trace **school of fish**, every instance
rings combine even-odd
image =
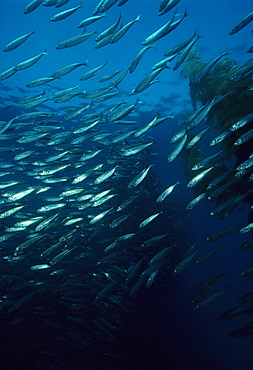
[[[7,144],[0,146],[0,221],[1,281],[0,314],[4,323],[1,336],[9,338],[1,345],[0,354],[5,362],[14,365],[13,352],[25,362],[27,352],[33,352],[30,359],[34,369],[87,369],[106,368],[107,358],[122,360],[118,354],[117,332],[123,329],[125,318],[133,308],[135,297],[144,290],[168,278],[174,279],[190,263],[201,265],[222,252],[224,245],[206,251],[206,243],[187,245],[187,235],[181,236],[188,221],[188,212],[204,201],[216,203],[210,217],[228,218],[241,203],[252,201],[253,155],[250,148],[253,138],[252,124],[253,120],[252,95],[253,64],[251,59],[243,66],[229,66],[227,77],[239,90],[243,81],[251,103],[245,115],[235,118],[233,124],[214,137],[209,146],[221,145],[216,153],[206,156],[193,164],[186,188],[194,191],[194,198],[184,209],[174,204],[176,191],[181,185],[176,176],[165,186],[157,179],[155,156],[160,149],[151,133],[173,119],[173,108],[169,116],[159,112],[144,123],[138,121],[138,109],[145,101],[144,91],[151,90],[158,77],[170,69],[174,59],[173,74],[188,61],[200,37],[197,31],[185,36],[185,41],[164,52],[165,58],[152,67],[128,95],[139,95],[132,105],[120,98],[120,83],[135,71],[147,51],[155,48],[155,43],[179,27],[188,15],[187,10],[180,8],[180,0],[161,0],[155,16],[171,16],[163,26],[147,36],[129,67],[101,75],[110,63],[110,56],[91,69],[88,61],[64,65],[49,76],[40,77],[40,64],[47,56],[46,50],[0,73],[1,86],[20,71],[35,66],[39,76],[24,86],[26,90],[46,85],[48,89],[36,94],[31,92],[15,99],[5,110],[18,106],[20,113],[5,121],[0,121],[0,141]],[[91,38],[95,38],[94,48],[98,49],[118,42],[126,33],[134,30],[135,24],[141,22],[141,14],[125,24],[124,6],[129,0],[101,0],[94,8],[93,14],[86,14],[83,4],[58,12],[44,22],[60,22],[75,13],[84,13],[86,18],[76,25],[83,32],[56,45],[56,49],[73,48]],[[208,101],[187,114],[179,132],[169,140],[175,147],[168,150],[166,165],[192,154],[204,135],[210,130],[207,120],[232,94],[214,95]],[[211,291],[226,273],[222,271],[220,275],[209,276],[196,285],[198,292],[190,302],[194,310],[207,307],[231,291],[233,286]],[[88,70],[79,77],[82,82],[94,77],[107,84],[97,90],[79,91],[82,83],[74,82],[72,87],[60,88],[49,96],[50,86],[81,66]],[[199,68],[189,81],[190,90],[200,86],[228,54],[226,51]],[[230,319],[241,314],[253,315],[253,291],[238,297],[238,306],[220,315],[217,320]],[[25,7],[20,17],[32,17],[42,6],[59,8],[72,1],[66,0],[34,0]],[[253,221],[246,225],[237,225],[214,232],[205,238],[205,242],[216,241],[237,230],[238,235],[253,232]],[[87,32],[86,28],[98,23],[103,30],[103,19],[110,16],[108,9],[120,6],[119,16],[110,27],[98,33],[97,29]],[[245,155],[231,170],[227,166],[223,147],[228,144]],[[33,30],[7,43],[3,52],[12,52],[37,34]],[[243,322],[242,327],[230,332],[231,337],[253,336],[253,321],[251,317]],[[230,31],[231,37],[249,24],[253,19],[252,11]],[[240,278],[253,276],[252,266],[239,273]],[[238,249],[244,251],[253,248],[253,242],[251,238]],[[78,97],[79,104],[69,106],[71,100]],[[240,102],[240,95],[235,92],[234,100]],[[64,348],[64,356],[60,357],[59,348]],[[234,194],[228,198],[229,190]]]

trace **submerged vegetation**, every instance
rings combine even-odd
[[[0,74],[2,91],[10,91],[5,82],[15,74],[13,94],[8,96],[1,112],[0,133],[2,160],[0,164],[0,261],[1,265],[0,286],[0,318],[3,323],[0,335],[0,367],[7,369],[48,369],[65,370],[122,369],[124,360],[127,369],[132,368],[118,338],[128,330],[125,326],[126,318],[137,308],[138,297],[143,297],[145,305],[155,291],[163,294],[188,264],[200,265],[223,253],[223,245],[206,251],[206,242],[214,242],[237,230],[238,235],[253,231],[252,211],[249,212],[248,225],[234,225],[211,233],[200,242],[192,230],[189,213],[185,212],[184,195],[177,171],[164,183],[158,179],[157,162],[163,162],[163,173],[178,156],[184,159],[187,182],[186,188],[193,192],[194,198],[185,209],[189,211],[205,200],[216,204],[208,216],[229,219],[234,209],[245,203],[252,205],[253,157],[252,58],[240,67],[225,51],[206,64],[195,47],[200,37],[196,31],[179,44],[164,52],[166,59],[160,60],[133,80],[134,85],[118,86],[128,79],[149,53],[158,51],[154,45],[146,46],[165,37],[188,19],[186,10],[180,14],[175,10],[169,21],[155,31],[148,30],[146,39],[140,42],[140,49],[127,66],[115,65],[127,60],[120,51],[133,52],[128,43],[117,50],[118,60],[110,60],[111,54],[90,53],[94,59],[87,63],[83,58],[78,62],[74,58],[79,47],[95,38],[92,50],[111,46],[141,25],[140,14],[134,19],[127,23],[124,12],[117,14],[114,20],[107,16],[111,25],[95,36],[96,30],[86,33],[86,27],[98,21],[103,25],[106,11],[116,5],[123,6],[128,0],[101,0],[93,10],[93,16],[88,17],[81,5],[55,14],[50,18],[50,10],[42,7],[61,7],[69,2],[65,0],[33,0],[23,11],[24,15],[32,13],[40,6],[48,17],[40,16],[43,23],[42,39],[49,43],[48,57],[44,51],[9,68]],[[162,97],[158,112],[153,104],[151,110],[145,98],[162,75],[176,72],[181,67],[181,75],[188,80],[193,111],[181,113],[177,123],[182,130],[171,139],[174,149],[163,159],[159,144],[164,136],[167,144],[172,115],[172,100],[161,82]],[[190,303],[194,310],[206,308],[231,291],[231,285],[211,291],[225,272],[205,278],[195,286],[201,291],[193,297]],[[82,33],[70,38],[69,29],[59,28],[57,41],[43,33],[52,22],[57,28],[65,19],[83,13],[86,17],[77,27],[83,27]],[[24,33],[4,47],[6,61],[9,53],[37,37],[37,32]],[[161,0],[158,16],[165,14],[178,4],[181,0]],[[219,316],[219,320],[231,318],[239,314],[252,312],[252,306],[246,309],[232,309]],[[54,54],[51,76],[46,77],[40,65]],[[233,337],[240,337],[253,334],[252,327],[237,329],[229,334]],[[27,83],[21,77],[30,67],[37,68],[38,75]],[[253,17],[251,13],[230,31],[234,34],[246,26]],[[67,85],[75,79],[68,77],[91,66],[88,72],[80,74],[78,84]],[[248,267],[239,274],[239,278],[253,276],[253,267]],[[238,299],[239,303],[252,303],[252,292]],[[242,251],[253,248],[251,239],[237,248]],[[136,94],[141,97],[130,103],[124,99]],[[41,92],[29,90],[45,84],[47,88]],[[107,100],[120,97],[121,100],[107,105]],[[215,135],[210,143],[203,144],[209,135]],[[105,73],[98,81],[96,74]],[[174,68],[168,66],[175,58]],[[141,111],[142,103],[148,111]],[[155,96],[150,93],[152,103]]]
[[[251,155],[253,142],[250,138],[241,145],[234,145],[237,139],[249,131],[251,123],[253,119],[252,111],[253,92],[251,88],[252,84],[251,75],[249,77],[239,74],[244,70],[252,71],[252,59],[248,60],[243,67],[236,65],[236,61],[228,57],[219,63],[199,82],[189,87],[192,104],[196,110],[199,105],[202,106],[215,99],[214,103],[206,118],[206,126],[217,132],[216,137],[221,134],[228,134],[220,141],[221,149],[221,154],[214,163],[216,167],[207,176],[193,191],[196,196],[205,191],[209,183],[223,173],[230,172],[230,174],[223,180],[230,183],[228,187],[215,198],[216,205],[226,200],[235,198],[245,193],[243,200],[251,204],[252,199],[251,192],[251,186],[250,173],[247,171],[242,174],[236,173],[238,166],[245,161]],[[182,153],[185,163],[185,174],[190,179],[192,175],[192,167],[205,158],[210,149],[198,144],[190,150],[186,150]],[[180,74],[191,80],[206,64],[202,62],[199,51],[195,50],[188,57],[184,67]],[[238,122],[246,119],[247,122],[243,124],[237,129],[232,131],[231,127]],[[181,124],[184,124],[184,120],[187,116],[186,112],[182,117]],[[194,133],[190,132],[189,137],[194,137]],[[231,208],[226,214],[227,217],[230,214]],[[234,163],[231,168],[231,159]],[[225,184],[222,181],[217,185]],[[215,144],[209,143],[209,147]]]

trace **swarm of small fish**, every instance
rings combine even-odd
[[[171,139],[171,143],[178,142],[167,158],[167,163],[171,162],[181,153],[187,164],[187,174],[190,179],[185,188],[194,190],[195,198],[187,205],[186,210],[190,211],[203,201],[215,202],[214,209],[209,213],[209,217],[217,216],[221,219],[229,219],[233,211],[240,205],[247,203],[252,204],[252,172],[253,164],[252,143],[253,133],[252,126],[253,118],[252,91],[253,65],[251,59],[242,67],[228,63],[226,68],[219,60],[227,55],[226,51],[206,64],[202,64],[198,71],[190,79],[191,97],[196,96],[200,90],[199,101],[205,85],[209,88],[208,81],[213,79],[215,84],[217,78],[217,90],[220,77],[227,81],[227,86],[232,86],[233,91],[225,91],[223,95],[217,96],[214,91],[214,97],[186,116],[183,120],[184,128]],[[215,290],[215,286],[226,273],[209,277],[197,284],[196,288],[201,290],[192,298],[190,303],[195,310],[207,307],[232,289],[231,285],[222,290]],[[238,299],[237,303],[240,305],[225,312],[219,316],[217,320],[227,320],[243,314],[251,315],[253,311],[252,291]],[[200,158],[199,152],[203,153],[199,144],[204,134],[210,130],[210,120],[215,120],[222,131],[211,140],[209,147],[220,146],[219,150],[212,154]],[[253,222],[244,225],[240,223],[217,231],[204,238],[204,242],[211,242],[224,238],[236,230],[239,236],[253,231]],[[249,102],[245,104],[246,110],[241,112],[241,116],[235,115],[233,122],[228,124],[222,114],[223,105],[232,107],[238,104],[239,91],[244,93]],[[241,328],[236,329],[229,333],[230,337],[239,338],[253,335],[252,320],[248,319],[243,321]],[[176,275],[184,265],[193,259],[199,250],[193,245],[182,258],[174,270]],[[206,262],[215,256],[224,245],[222,245],[208,251],[195,259],[195,266]],[[253,19],[253,11],[244,18],[231,30],[230,36],[239,31],[249,24]],[[246,251],[253,248],[252,235],[249,240],[243,243],[237,250]],[[248,267],[240,273],[238,277],[251,277],[253,273],[253,267]],[[226,164],[227,154],[229,159],[233,154],[236,158],[236,163],[231,167]],[[195,129],[206,120],[207,126],[195,134]],[[251,212],[252,205],[248,211]]]
[[[132,298],[145,287],[150,288],[163,274],[177,275],[198,255],[195,265],[208,261],[219,252],[221,246],[199,256],[199,248],[194,243],[182,257],[183,248],[176,252],[180,254],[176,264],[173,257],[185,219],[175,209],[172,217],[169,211],[174,190],[180,183],[175,180],[163,187],[155,178],[155,166],[151,155],[157,150],[155,140],[149,136],[161,124],[172,118],[159,112],[143,125],[133,120],[132,113],[137,113],[141,98],[131,104],[121,101],[105,106],[99,104],[120,96],[119,85],[128,73],[133,73],[148,50],[154,48],[153,43],[166,36],[179,26],[188,14],[186,10],[178,19],[177,9],[167,23],[144,39],[143,46],[127,68],[117,70],[101,77],[99,81],[109,83],[105,88],[78,92],[79,85],[57,91],[47,98],[44,92],[20,97],[14,102],[22,107],[22,113],[0,124],[0,140],[8,140],[9,147],[0,147],[1,152],[12,152],[10,160],[0,162],[0,180],[1,257],[3,261],[1,311],[6,319],[6,326],[12,341],[1,348],[2,354],[10,353],[15,342],[22,355],[29,347],[34,349],[34,366],[46,368],[49,360],[56,369],[70,369],[72,364],[58,358],[58,346],[62,346],[69,359],[75,352],[75,369],[82,369],[83,361],[90,362],[99,357],[99,367],[107,357],[117,356],[109,346],[117,343],[117,332],[132,307]],[[246,175],[249,179],[253,162],[251,156],[237,166],[236,171],[221,173],[221,150],[193,165],[194,174],[186,187],[201,190],[186,208],[190,210],[203,200],[215,200]],[[219,97],[215,96],[187,117],[183,128],[170,142],[178,142],[167,158],[168,165],[178,157],[193,150],[209,128],[205,128],[195,135],[194,131],[228,95]],[[157,82],[157,76],[168,69],[168,64],[176,58],[173,70],[177,70],[187,59],[200,36],[195,30],[192,36],[164,53],[165,58],[154,65],[128,95],[140,94]],[[78,24],[83,32],[56,45],[55,49],[71,48],[94,36],[96,31],[86,32],[86,27],[102,20],[111,6],[123,6],[128,0],[100,0],[92,15]],[[209,146],[222,143],[233,135],[235,148],[242,148],[253,136],[252,130],[245,130],[252,121],[252,111],[214,139]],[[96,37],[95,49],[118,42],[140,19],[140,15],[127,23],[123,22],[124,16],[120,14],[116,21]],[[211,295],[210,290],[225,273],[207,278],[199,284],[200,292],[191,302],[195,309],[207,307],[232,289],[230,286]],[[88,61],[74,62],[52,72],[51,76],[37,78],[25,86],[31,88],[54,82],[82,66],[88,67]],[[48,53],[43,52],[0,73],[0,82],[21,71],[34,66]],[[210,216],[218,214],[221,218],[240,204],[245,198],[245,193],[219,203]],[[190,87],[200,84],[227,53],[223,52],[204,66],[190,81]],[[69,2],[61,0],[34,0],[24,9],[24,14],[30,14],[41,5],[60,7]],[[230,77],[234,82],[252,78],[252,63],[238,69]],[[32,31],[8,43],[3,51],[10,52],[25,43],[35,33]],[[79,77],[81,82],[98,75],[109,63],[107,59]],[[50,22],[61,21],[82,9],[81,5],[54,14]],[[162,16],[172,10],[181,0],[162,0],[157,15]],[[235,226],[209,235],[205,241],[218,240],[239,227]],[[38,342],[28,330],[32,321],[47,338]],[[80,106],[68,107],[61,116],[58,106],[80,97]],[[252,20],[251,12],[230,33],[236,33]],[[38,110],[33,109],[49,100],[54,103],[56,109]],[[250,321],[246,327],[230,335],[235,336],[251,335]],[[239,308],[221,317],[229,318],[247,310]],[[243,234],[253,229],[252,224],[240,227],[238,233]],[[252,292],[246,297],[242,297],[239,303],[252,302]],[[15,333],[25,331],[21,346]],[[115,131],[110,128],[112,124],[124,126],[124,130]],[[251,268],[242,272],[240,276],[252,276]],[[253,244],[249,241],[241,250],[249,249]],[[66,123],[74,124],[74,129],[67,129]],[[214,173],[220,173],[213,179]]]

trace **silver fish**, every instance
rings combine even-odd
[[[134,71],[138,65],[141,59],[146,51],[151,48],[154,48],[154,46],[147,46],[143,48],[135,55],[135,56],[132,62],[131,63],[129,70],[130,73],[134,72]]]
[[[33,0],[33,1],[29,3],[26,7],[24,11],[24,14],[28,14],[35,10],[43,1],[44,0]]]
[[[103,182],[113,175],[118,166],[117,164],[116,166],[111,169],[108,170],[101,175],[95,179],[94,184],[99,184]]]
[[[106,216],[113,208],[109,208],[111,209],[106,210],[92,218],[89,223],[91,224],[95,224],[96,223]]]
[[[106,14],[102,14],[102,15],[95,16],[87,18],[80,22],[77,27],[80,28],[85,28],[86,26],[91,24],[95,22],[104,17],[105,17]]]
[[[50,82],[54,80],[56,78],[52,77],[44,77],[46,78],[42,78],[36,79],[30,82],[25,86],[30,88],[34,87],[39,86]]]
[[[56,49],[63,49],[75,46],[85,41],[89,38],[95,33],[96,33],[96,29],[95,31],[88,33],[83,33],[66,40],[62,42],[56,46]]]
[[[121,154],[126,157],[127,156],[131,156],[138,153],[143,150],[145,149],[154,143],[155,142],[151,142],[149,143],[136,145],[128,147],[129,148],[122,149],[123,153]]]
[[[80,80],[83,81],[93,77],[101,71],[105,66],[108,63],[106,59],[105,63],[91,70],[80,77]]]
[[[178,181],[177,183],[176,183],[173,185],[172,185],[162,192],[159,196],[156,201],[156,203],[161,203],[174,189],[179,183]]]
[[[35,33],[35,31],[31,31],[31,32],[20,37],[12,41],[5,46],[4,51],[7,52],[15,49],[28,39],[31,35]]]
[[[167,158],[166,162],[167,164],[172,162],[179,154],[183,148],[186,142],[187,138],[187,134],[185,134],[182,139],[174,149],[169,155]]]
[[[191,188],[195,186],[210,172],[215,166],[213,166],[209,168],[205,170],[204,170],[197,175],[191,180],[190,181],[186,186],[186,188]]]
[[[253,11],[248,14],[234,27],[233,28],[230,32],[229,35],[230,35],[234,34],[238,32],[251,22],[253,19]]]
[[[149,223],[157,217],[163,212],[161,210],[161,212],[154,214],[150,216],[143,221],[139,224],[138,228],[142,228],[149,224]]]
[[[206,76],[210,70],[214,67],[221,58],[227,55],[229,55],[226,51],[219,56],[213,59],[209,62],[202,68],[200,70],[191,80],[189,84],[191,86],[195,85],[195,84],[200,82],[202,78]]]
[[[35,63],[39,61],[39,60],[43,55],[47,55],[47,53],[45,51],[36,56],[20,63],[15,66],[15,67],[17,71],[25,69],[30,67],[35,64]]]
[[[144,180],[147,175],[149,171],[152,166],[151,164],[149,167],[143,170],[128,184],[128,188],[132,188],[137,186]],[[136,199],[135,197],[134,199]]]
[[[64,19],[68,17],[72,14],[77,10],[83,6],[81,5],[77,6],[77,7],[66,10],[57,14],[52,17],[51,17],[50,21],[58,21]]]
[[[58,70],[52,74],[52,77],[55,78],[60,78],[65,75],[71,72],[77,68],[81,66],[87,66],[87,61],[86,61],[82,63],[74,63],[66,66]],[[65,95],[65,93],[67,93],[71,92],[74,88],[70,88],[72,89],[65,89],[64,92],[65,92],[64,94],[61,92],[56,95],[56,93],[54,97],[58,98]]]
[[[131,28],[134,23],[140,20],[140,14],[135,20],[131,21],[122,27],[117,31],[114,33],[112,38],[111,39],[110,43],[114,43],[116,42],[125,35],[127,31]]]

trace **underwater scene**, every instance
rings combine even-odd
[[[253,370],[253,89],[253,9],[251,0],[81,0],[0,0],[1,31],[0,54],[0,370],[7,370],[239,370]]]

